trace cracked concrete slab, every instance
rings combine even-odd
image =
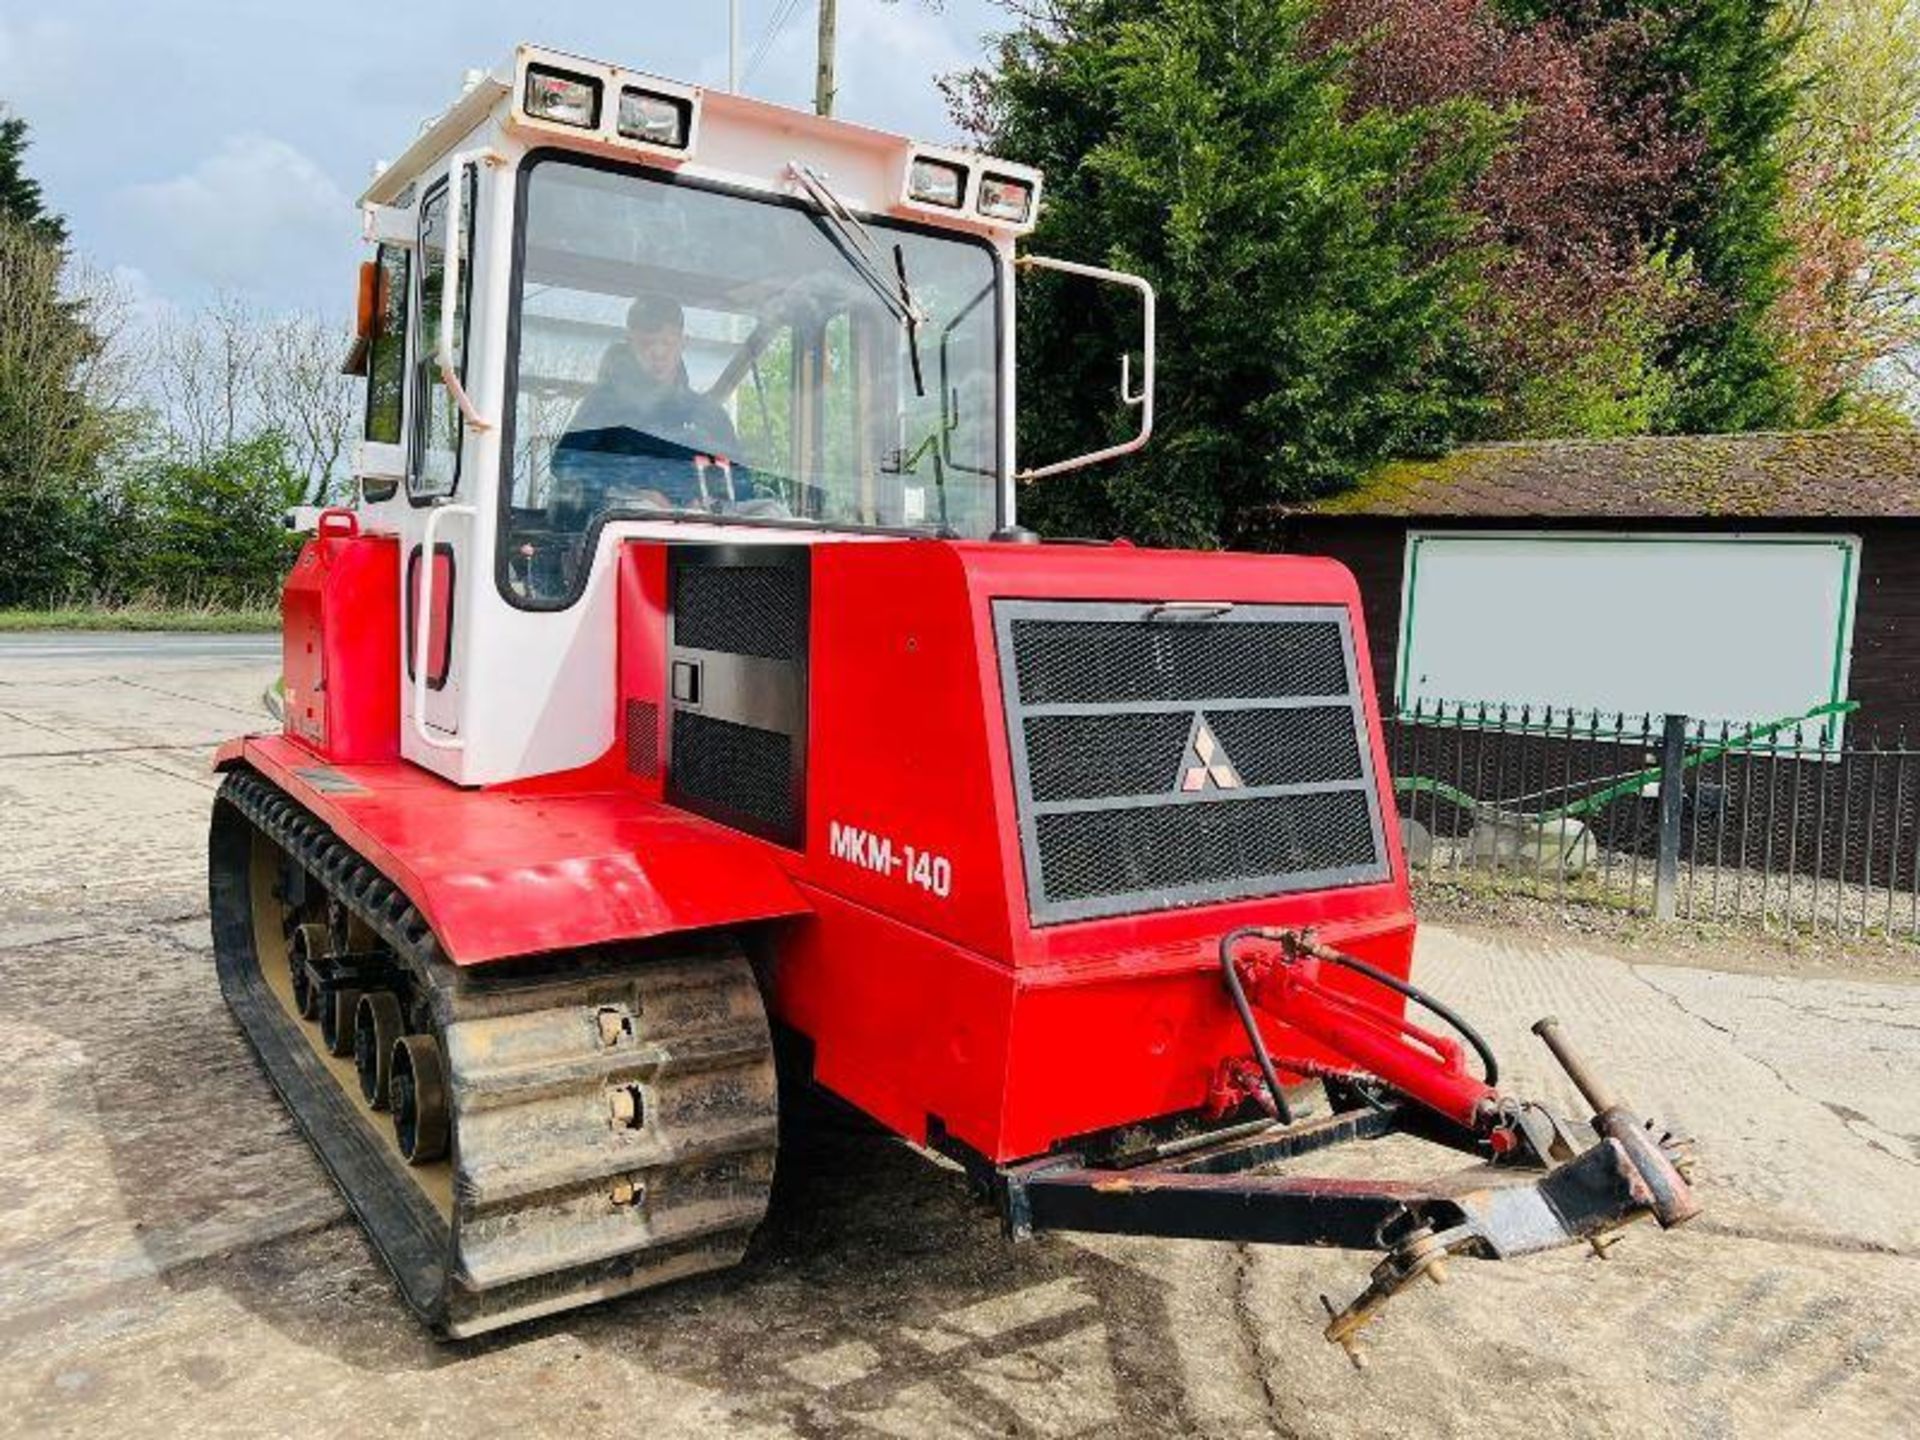
[[[1364,1375],[1320,1339],[1322,1292],[1341,1303],[1365,1283],[1366,1256],[1103,1237],[1009,1244],[956,1177],[867,1132],[819,1130],[785,1155],[773,1215],[740,1269],[462,1345],[436,1345],[413,1322],[224,1012],[207,957],[203,849],[212,741],[247,723],[274,668],[269,649],[227,655],[150,643],[0,649],[0,1185],[0,1414],[14,1435],[510,1434],[748,1436],[1167,1436],[1807,1435],[1905,1433],[1920,1381],[1920,1193],[1913,1133],[1920,1102],[1920,971],[1875,983],[1653,964],[1516,934],[1427,926],[1416,973],[1489,1032],[1515,1087],[1572,1110],[1577,1099],[1526,1026],[1553,1011],[1631,1100],[1697,1135],[1708,1214],[1671,1236],[1637,1226],[1605,1262],[1567,1252],[1509,1265],[1461,1263],[1448,1287],[1410,1292],[1387,1311]],[[1454,1163],[1409,1141],[1321,1159],[1322,1172],[1432,1174]]]
[[[1829,980],[1785,982],[1775,977],[1721,974],[1700,969],[1640,970],[1641,979],[1667,993],[1689,1013],[1718,1029],[1745,1053],[1760,1056],[1786,1089],[1823,1106],[1871,1145],[1911,1166],[1920,1167],[1920,1019],[1907,995],[1882,985]]]

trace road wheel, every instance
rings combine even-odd
[[[321,996],[320,1032],[323,1045],[330,1054],[343,1057],[354,1053],[356,1019],[362,992],[349,988],[339,988]]]
[[[293,997],[302,1019],[313,1020],[320,1018],[320,993],[314,982],[311,965],[329,954],[328,927],[324,923],[310,922],[295,926],[288,952],[288,960]]]
[[[377,991],[361,996],[354,1024],[354,1052],[361,1095],[374,1110],[386,1110],[390,1103],[391,1060],[395,1043],[405,1030],[398,998],[389,991]]]
[[[391,1050],[390,1098],[396,1141],[403,1157],[412,1165],[428,1164],[445,1156],[451,1129],[444,1062],[438,1041],[432,1035],[417,1034],[400,1037]]]

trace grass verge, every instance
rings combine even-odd
[[[118,631],[185,631],[209,633],[257,633],[278,631],[281,622],[277,608],[224,608],[135,604],[123,606],[78,605],[39,609],[0,609],[0,633],[67,630]]]

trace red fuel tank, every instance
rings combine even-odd
[[[391,760],[398,755],[399,697],[398,545],[392,537],[361,535],[355,514],[345,510],[326,510],[291,571],[282,594],[285,734],[336,764]]]

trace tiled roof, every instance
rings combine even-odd
[[[1298,509],[1320,515],[1462,518],[1546,517],[1783,518],[1920,516],[1920,430],[1860,430],[1689,437],[1641,437],[1615,440],[1513,442],[1466,448],[1438,460],[1390,462],[1353,490]]]

